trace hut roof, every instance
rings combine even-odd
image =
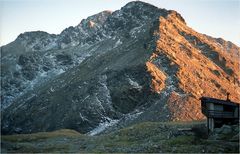
[[[211,103],[225,105],[235,106],[239,106],[239,104],[235,102],[233,102],[229,100],[222,100],[214,98],[206,97],[201,97],[200,100],[204,103]]]

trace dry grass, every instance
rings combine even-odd
[[[2,136],[2,140],[4,141],[15,142],[30,142],[40,140],[44,140],[52,138],[61,137],[78,137],[82,135],[76,131],[68,129],[62,129],[60,130],[59,130],[51,132],[42,132],[30,134],[22,134],[12,135],[8,135]]]

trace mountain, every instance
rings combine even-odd
[[[239,83],[240,73],[239,68],[240,48],[232,43],[219,38],[215,38],[199,33],[188,27],[182,16],[175,11],[162,9],[140,1],[132,1],[116,12],[105,11],[82,20],[79,25],[65,29],[58,35],[49,34],[45,32],[27,32],[19,35],[17,39],[8,45],[1,47],[2,60],[1,67],[1,79],[2,83],[1,102],[2,109],[1,114],[1,134],[30,133],[63,129],[73,129],[91,135],[111,131],[145,121],[186,121],[199,120],[205,117],[201,114],[199,97],[204,96],[226,99],[226,93],[230,92],[232,101],[240,102],[239,96],[240,92]]]

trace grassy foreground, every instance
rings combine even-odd
[[[38,152],[94,152],[98,153],[105,152],[145,152],[149,153],[153,152],[156,153],[167,152],[174,153],[172,152],[195,153],[224,153],[228,152],[235,153],[239,152],[238,142],[233,142],[225,140],[212,140],[206,139],[206,133],[204,125],[204,122],[196,122],[186,123],[170,122],[166,123],[156,122],[148,122],[139,124],[108,134],[96,136],[89,136],[80,134],[76,131],[67,129],[50,132],[44,132],[32,134],[10,135],[1,137],[1,152],[31,152],[29,153]],[[187,128],[192,128],[194,131],[188,131]]]

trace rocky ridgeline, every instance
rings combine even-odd
[[[240,48],[229,42],[198,33],[187,26],[185,20],[177,12],[158,8],[143,2],[135,1],[127,4],[119,10],[113,12],[105,11],[82,20],[79,25],[65,29],[60,35],[54,35],[43,32],[27,32],[21,35],[13,42],[1,48],[2,59],[1,70],[2,89],[1,96],[2,109],[1,128],[3,134],[28,133],[43,131],[51,131],[66,128],[93,135],[103,132],[107,132],[145,121],[189,121],[203,119],[203,115],[201,114],[199,97],[206,96],[224,99],[227,92],[231,93],[231,100],[238,102],[240,101],[238,97],[240,90],[238,85],[239,71],[238,72]]]
[[[59,35],[49,34],[45,32],[40,31],[30,32],[26,32],[19,35],[15,41],[5,46],[1,47],[2,62],[1,69],[2,67],[1,79],[4,81],[2,85],[3,90],[1,95],[2,109],[4,109],[10,105],[17,97],[21,96],[41,83],[53,78],[71,68],[79,64],[87,57],[91,55],[89,47],[92,43],[99,41],[103,36],[105,32],[101,32],[101,36],[95,33],[101,29],[108,16],[112,13],[108,11],[104,11],[100,13],[87,18],[87,19],[82,20],[80,24],[74,27],[70,27],[65,29]],[[92,26],[89,24],[92,23]]]

